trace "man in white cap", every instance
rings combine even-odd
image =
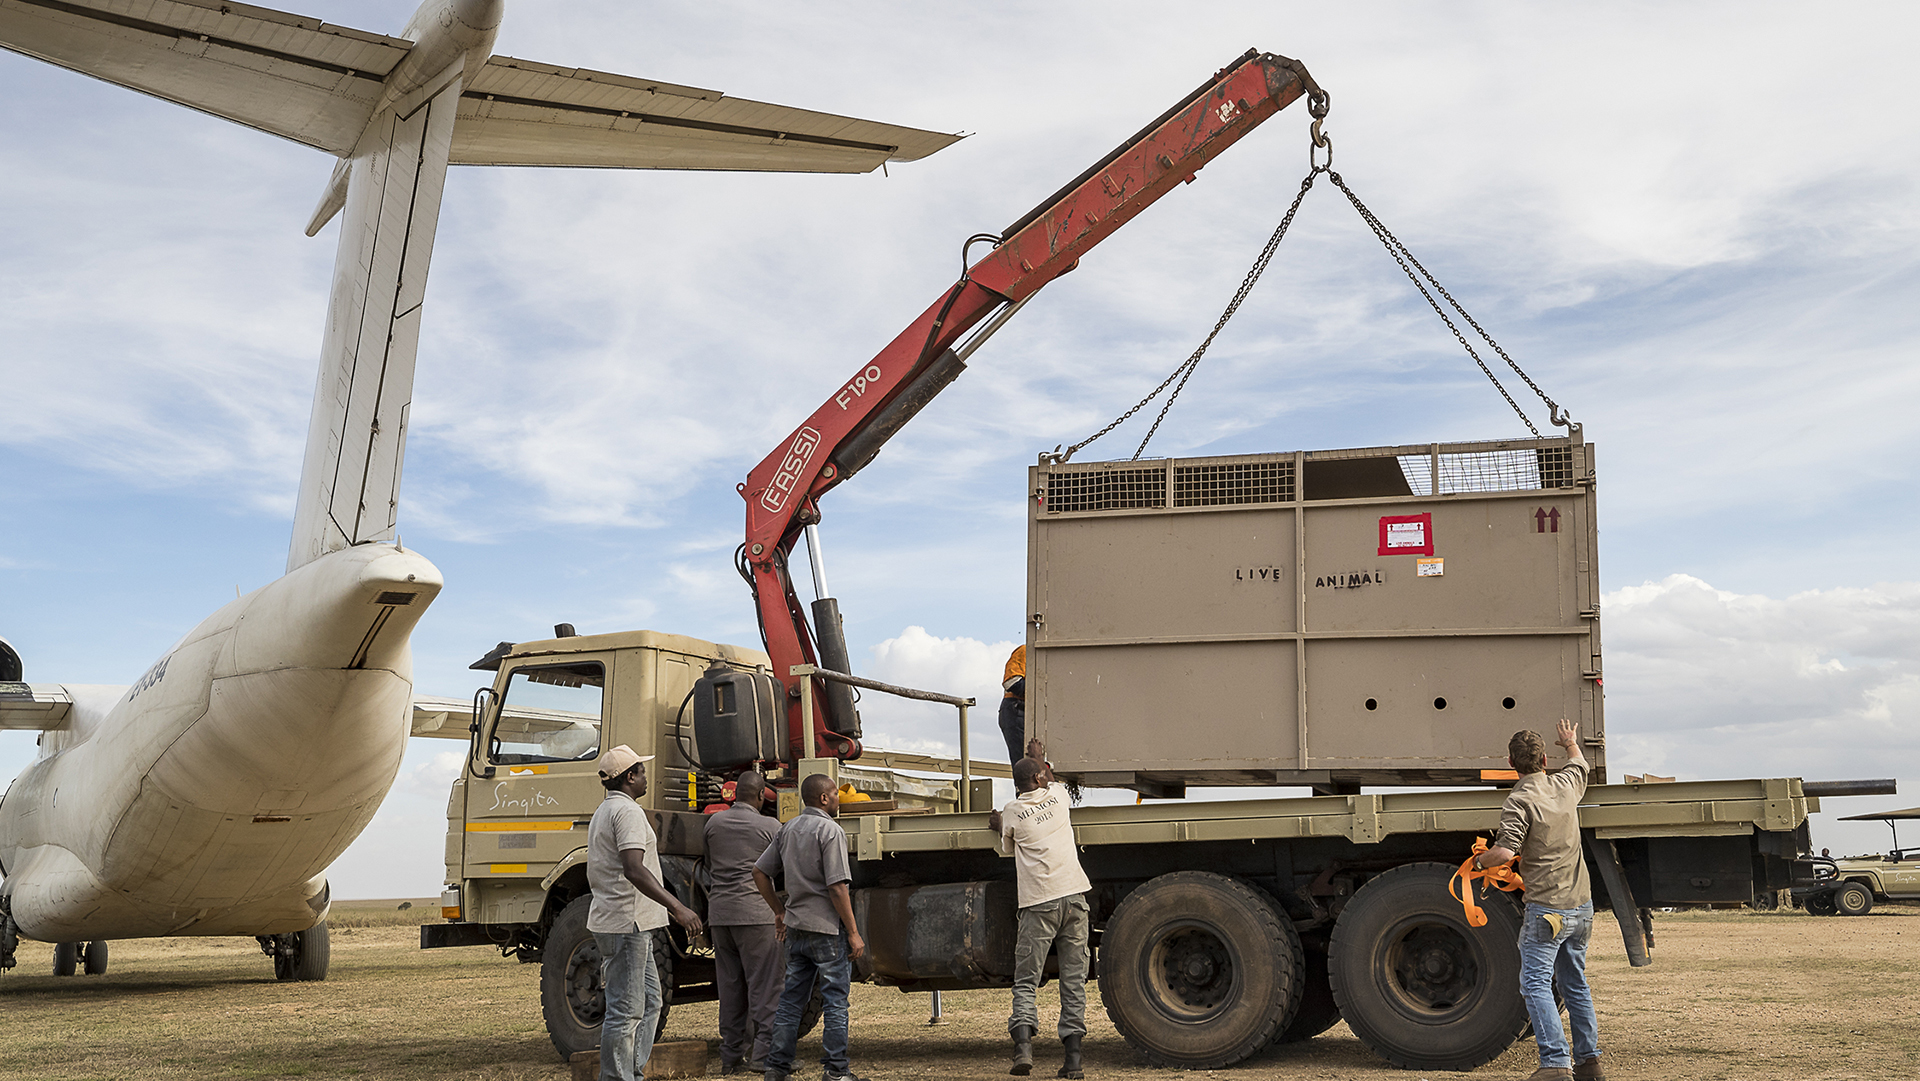
[[[600,1051],[602,1081],[637,1081],[650,1055],[663,995],[652,956],[653,930],[667,926],[669,917],[692,934],[701,933],[701,919],[661,885],[657,836],[638,801],[648,790],[647,764],[654,756],[640,756],[624,743],[609,750],[599,760],[599,776],[607,794],[589,825],[587,872],[592,897],[587,928],[593,933],[601,954],[605,1002]]]

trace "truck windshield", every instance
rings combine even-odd
[[[560,665],[524,667],[512,672],[494,730],[490,760],[497,764],[516,764],[595,759],[599,753],[605,679],[604,666],[598,661],[581,661]]]

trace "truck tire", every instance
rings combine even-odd
[[[583,894],[566,905],[547,932],[541,955],[541,999],[543,1015],[551,1040],[564,1061],[580,1051],[597,1049],[600,1045],[600,1028],[606,1007],[599,946],[586,925],[592,894]],[[662,1002],[654,1037],[663,1032],[670,1007],[673,961],[670,940],[663,934],[655,933],[653,957],[662,992]]]
[[[1809,895],[1804,902],[1804,907],[1808,913],[1817,916],[1832,916],[1836,914],[1834,892],[1827,892],[1818,894]]]
[[[1323,936],[1303,937],[1296,935],[1301,947],[1303,962],[1300,967],[1301,979],[1297,982],[1294,994],[1296,1005],[1291,1021],[1276,1033],[1274,1044],[1292,1043],[1320,1035],[1339,1022],[1338,1006],[1333,999],[1327,971],[1327,941]],[[1256,890],[1273,908],[1277,918],[1290,927],[1293,921],[1277,898],[1268,893]]]
[[[1499,895],[1486,899],[1487,926],[1472,928],[1446,888],[1455,868],[1439,863],[1413,863],[1394,868],[1372,879],[1353,896],[1335,923],[1331,940],[1329,976],[1340,1014],[1363,1043],[1383,1058],[1405,1069],[1467,1071],[1489,1062],[1508,1048],[1528,1025],[1528,1016],[1519,991],[1519,907]]]
[[[1127,1041],[1158,1066],[1189,1069],[1214,1069],[1238,1063],[1272,1043],[1290,1021],[1300,993],[1304,962],[1297,932],[1268,896],[1246,884],[1218,874],[1188,871],[1162,875],[1131,892],[1114,911],[1102,937],[1100,985],[1108,1017]]]
[[[1873,895],[1866,885],[1857,881],[1848,881],[1831,893],[1831,904],[1835,913],[1842,916],[1861,916],[1869,913],[1873,906]]]
[[[1330,984],[1328,949],[1325,939],[1303,940],[1303,984],[1293,1019],[1278,1035],[1275,1043],[1292,1043],[1312,1038],[1325,1032],[1340,1021],[1341,1015]]]

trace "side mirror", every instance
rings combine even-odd
[[[482,778],[493,778],[496,768],[489,764],[483,765],[481,751],[481,734],[491,729],[489,713],[497,704],[497,696],[491,686],[479,688],[474,694],[470,725],[470,740],[468,766],[471,775]]]

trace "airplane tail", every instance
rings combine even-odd
[[[405,117],[388,110],[376,115],[348,159],[343,221],[287,568],[289,572],[326,553],[357,544],[393,540],[422,304],[461,90],[457,77]]]

